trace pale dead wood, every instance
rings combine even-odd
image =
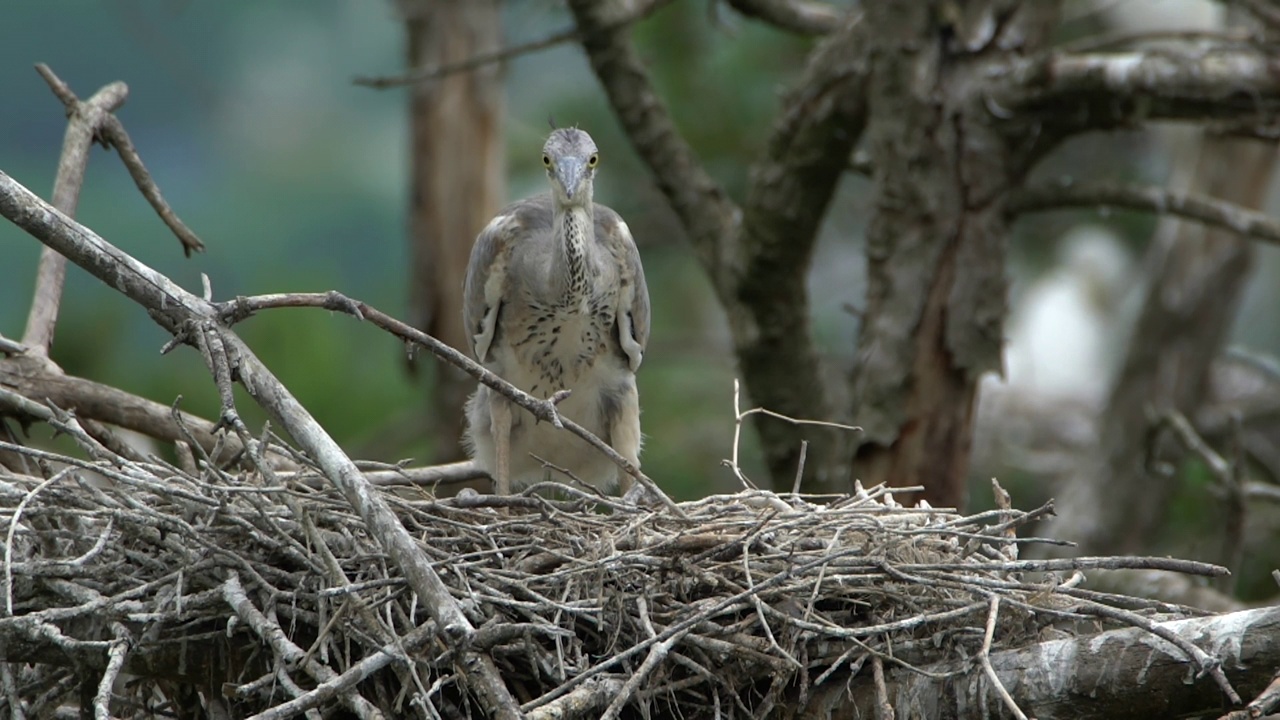
[[[110,711],[110,703],[113,687],[124,665],[132,638],[126,628],[121,623],[113,623],[112,628],[115,638],[108,652],[108,662],[98,686],[93,705],[93,714],[94,720],[109,720],[113,717]]]
[[[1027,720],[1026,714],[1020,709],[1003,684],[991,663],[990,658],[991,645],[994,636],[1000,601],[999,596],[993,595],[990,599],[989,608],[982,647],[979,652],[979,661],[986,677],[1008,710],[1019,720]]]
[[[90,149],[102,125],[112,112],[123,104],[128,94],[127,85],[117,82],[105,86],[82,104],[66,86],[42,65],[37,68],[56,96],[66,105],[69,119],[65,135],[52,197],[53,205],[70,216],[75,216]],[[28,351],[42,357],[47,357],[52,343],[65,279],[66,259],[47,247],[41,251],[34,295],[22,340]]]
[[[27,351],[27,347],[21,343],[4,337],[3,335],[0,335],[0,353],[11,355],[23,354]]]

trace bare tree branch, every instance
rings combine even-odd
[[[579,40],[583,35],[579,28],[573,27],[556,32],[544,38],[505,47],[492,52],[480,53],[461,61],[432,67],[419,68],[400,75],[382,76],[362,76],[354,79],[353,84],[379,89],[401,86],[430,81],[454,74],[468,71]],[[609,29],[626,26],[646,18],[673,0],[645,0],[635,4],[630,13],[614,21]]]
[[[845,14],[828,5],[810,0],[727,0],[728,4],[738,12],[745,16],[763,21],[784,30],[807,35],[825,35],[837,31],[844,21]]]
[[[27,353],[27,347],[20,342],[14,341],[0,335],[0,353],[15,355]]]
[[[1021,189],[1012,193],[1009,200],[1009,211],[1014,214],[1076,208],[1123,208],[1162,214],[1171,214],[1269,243],[1280,244],[1280,222],[1265,214],[1231,202],[1192,192],[1177,192],[1158,187],[1149,187],[1102,182],[1084,182],[1060,181]]]
[[[323,293],[297,293],[242,297],[218,305],[219,317],[230,323],[237,322],[262,309],[276,307],[313,307],[345,312],[362,321],[367,321],[401,339],[424,346],[437,357],[467,373],[480,382],[500,393],[541,420],[551,423],[576,435],[603,454],[646,489],[654,499],[664,504],[669,511],[680,517],[684,513],[648,476],[624,458],[608,444],[572,420],[559,416],[554,405],[563,398],[554,396],[548,400],[537,398],[521,390],[457,350],[429,335],[398,320],[363,302],[354,300],[336,292]]]
[[[116,149],[139,190],[166,225],[182,243],[184,254],[189,258],[193,252],[203,252],[206,246],[195,233],[175,213],[164,198],[157,184],[155,183],[119,119],[113,115],[109,115],[104,121],[101,130],[105,142]]]
[[[66,106],[69,117],[52,198],[53,205],[70,216],[75,215],[88,161],[88,154],[97,134],[110,113],[122,105],[127,97],[128,89],[124,83],[117,82],[106,85],[87,101],[81,103],[66,85],[43,65],[38,65],[37,70],[50,86],[54,93]],[[47,358],[53,339],[65,277],[66,259],[47,247],[41,252],[34,295],[22,341],[32,353]]]
[[[171,407],[132,394],[114,387],[58,372],[47,372],[18,356],[0,364],[0,386],[38,403],[48,402],[58,407],[75,411],[79,417],[97,420],[138,432],[163,441],[170,442],[189,439],[173,420]],[[215,446],[214,423],[189,413],[181,413],[184,425],[207,452]],[[0,407],[16,412],[17,408],[7,407],[0,396]]]

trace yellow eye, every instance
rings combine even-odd
[[[543,163],[545,167],[550,168],[552,164],[551,158],[547,154],[543,154],[542,159]]]
[[[598,154],[594,153],[589,157],[587,164],[589,168],[594,168],[598,165],[599,159]]]

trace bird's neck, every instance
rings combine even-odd
[[[586,298],[588,285],[588,272],[590,255],[594,248],[594,225],[591,208],[583,206],[558,207],[555,216],[555,232],[558,239],[556,256],[558,268],[565,284],[565,303],[571,305],[576,305]]]

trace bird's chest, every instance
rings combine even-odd
[[[535,303],[530,306],[532,311],[525,322],[515,321],[510,333],[516,339],[512,346],[517,365],[527,377],[512,380],[535,396],[548,397],[561,389],[573,389],[596,365],[598,360],[609,352],[610,331],[616,320],[613,308],[615,304],[609,293],[585,294],[575,302],[571,299],[551,304]]]

